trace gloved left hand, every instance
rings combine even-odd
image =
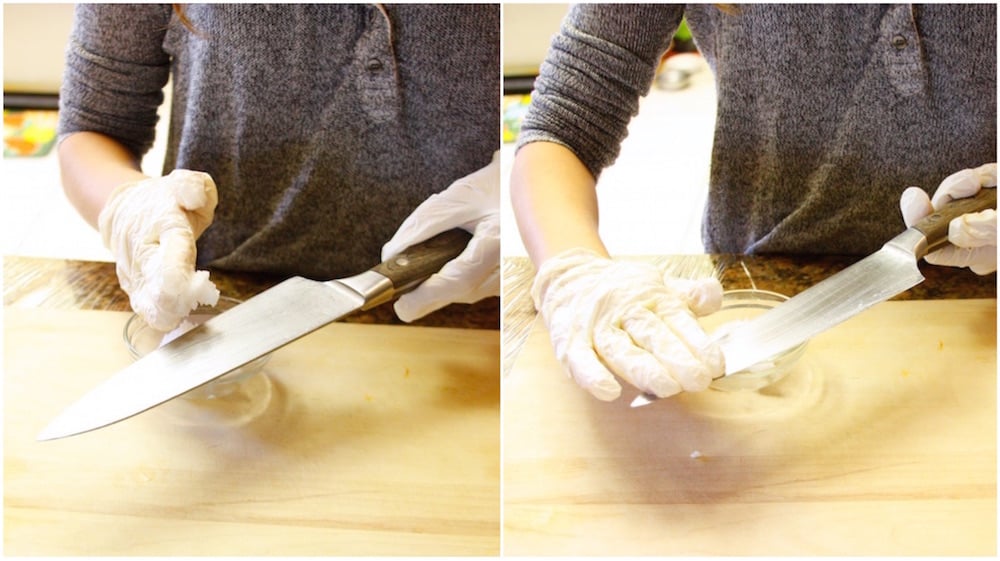
[[[451,184],[447,189],[430,197],[416,208],[382,249],[382,259],[387,260],[411,246],[444,231],[458,227],[472,233],[473,237],[463,252],[410,292],[403,295],[396,301],[394,308],[399,318],[408,323],[452,303],[472,303],[487,297],[499,295],[500,283],[499,152],[495,152],[489,165]]]
[[[212,222],[218,201],[217,187],[209,174],[185,169],[175,169],[169,175],[130,182],[117,187],[110,195],[98,218],[99,229],[104,243],[112,252],[115,258],[117,275],[122,289],[128,294],[132,308],[154,329],[164,332],[172,331],[199,304],[215,305],[220,294],[206,271],[196,271],[196,240]]]
[[[925,256],[925,261],[931,264],[958,267],[965,267],[982,276],[997,270],[997,212],[991,209],[975,213],[968,213],[952,220],[949,225],[949,245]],[[989,163],[973,169],[966,169],[953,174],[943,180],[931,199],[920,187],[910,187],[903,192],[899,202],[905,224],[909,227],[952,200],[974,196],[983,188],[997,188],[997,163]]]
[[[616,375],[642,391],[663,398],[685,391],[701,391],[724,372],[724,356],[696,321],[696,316],[711,313],[721,306],[723,288],[717,279],[678,279],[667,276],[658,267],[648,264],[606,258],[586,248],[572,248],[545,260],[538,269],[531,290],[534,306],[545,321],[556,358],[577,384],[600,400],[611,401],[620,397],[622,389]]]

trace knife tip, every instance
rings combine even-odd
[[[658,399],[655,395],[644,393],[639,395],[631,402],[630,407],[632,408],[636,408],[648,405],[649,404]]]
[[[51,423],[36,435],[35,439],[37,442],[55,440],[76,434],[79,432],[73,431],[68,431],[60,427],[56,422]]]
[[[36,435],[35,440],[39,442],[54,440],[62,437],[63,435],[60,434],[47,428],[40,432]]]
[[[35,440],[39,442],[53,440],[58,438],[61,436],[46,429],[36,434]]]

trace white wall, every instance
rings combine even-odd
[[[61,81],[65,47],[72,23],[73,4],[8,4],[3,5],[4,27],[3,37],[4,61],[4,91],[8,93],[33,93],[54,94],[58,92]]]
[[[704,60],[698,55],[680,55],[669,60],[695,71],[687,88],[671,91],[654,88],[640,102],[640,112],[629,125],[629,132],[617,161],[603,172],[597,187],[600,210],[600,234],[609,251],[615,255],[703,254],[700,232],[701,217],[707,192],[716,98],[713,78]],[[568,4],[505,4],[503,8],[503,50],[505,75],[532,74],[536,72],[568,8]],[[514,154],[514,144],[504,144],[501,149],[501,193],[502,251],[506,256],[524,256],[526,252],[518,231],[509,198],[509,180]]]
[[[558,30],[561,22],[569,7],[568,3],[548,4],[532,4],[504,3],[503,8],[503,71],[505,75],[529,75],[537,73],[538,68],[546,53],[552,37]]]

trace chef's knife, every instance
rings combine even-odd
[[[372,308],[412,289],[462,252],[472,236],[467,232],[457,229],[439,234],[356,276],[323,282],[293,277],[214,317],[133,363],[93,389],[67,408],[38,435],[38,440],[49,440],[78,434],[100,428],[133,416],[209,382],[251,361],[353,312]]]
[[[924,280],[918,268],[919,259],[946,244],[950,220],[963,214],[996,208],[996,188],[984,188],[974,197],[954,200],[889,241],[877,252],[809,288],[785,302],[729,331],[717,340],[725,358],[725,376],[736,374],[791,348],[871,307],[911,288]],[[657,399],[653,394],[642,393],[632,402],[631,407],[643,406]]]

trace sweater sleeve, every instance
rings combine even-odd
[[[168,80],[170,71],[170,57],[163,51],[162,44],[171,16],[171,7],[164,5],[140,4],[81,4],[76,7],[73,25],[66,51],[66,63],[60,92],[59,137],[75,132],[88,131],[103,133],[119,141],[139,158],[153,145],[158,106],[163,102],[162,90]]]
[[[666,51],[683,15],[682,5],[580,4],[571,8],[553,40],[536,81],[531,103],[522,125],[517,147],[536,141],[547,141],[561,144],[576,154],[595,178],[617,158],[629,122],[638,112],[640,97],[648,92],[661,56]]]

